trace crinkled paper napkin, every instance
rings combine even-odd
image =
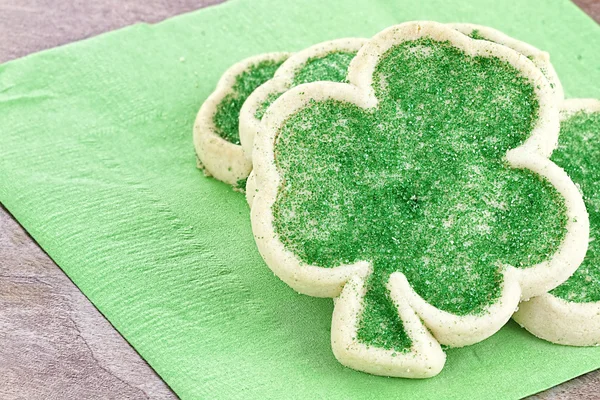
[[[270,272],[257,253],[251,232],[248,208],[242,195],[197,171],[192,143],[192,126],[198,108],[214,87],[221,73],[234,62],[261,52],[301,49],[323,40],[353,36],[369,37],[387,26],[409,20],[428,19],[443,22],[470,22],[489,25],[549,51],[569,97],[600,97],[600,28],[569,1],[470,0],[394,1],[351,0],[284,2],[274,0],[234,1],[181,16],[153,26],[137,25],[0,65],[0,200],[64,271],[181,398],[241,399],[264,398],[388,399],[393,398],[433,399],[514,398],[531,394],[600,367],[600,348],[571,348],[551,344],[535,338],[512,322],[490,339],[468,348],[448,350],[448,362],[441,375],[429,380],[406,380],[372,376],[345,368],[336,362],[330,349],[331,300],[297,295]]]

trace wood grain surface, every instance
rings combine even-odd
[[[2,206],[0,210],[0,400],[73,399],[176,399],[175,395],[76,287],[52,260],[35,243]],[[221,0],[104,0],[93,2],[82,0],[0,0],[0,63],[38,51],[82,39],[138,22],[156,22],[171,16],[223,1]],[[537,400],[600,399],[600,371],[595,371],[532,397]],[[575,0],[577,4],[600,23],[600,0]]]

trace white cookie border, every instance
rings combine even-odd
[[[218,106],[225,96],[229,94],[236,81],[237,76],[247,70],[252,66],[268,60],[281,61],[289,57],[289,53],[281,52],[262,54],[247,58],[235,64],[228,69],[219,80],[215,89],[202,105],[195,120],[193,131],[193,139],[195,148],[199,161],[199,167],[203,169],[206,174],[235,187],[240,179],[246,178],[252,169],[252,164],[244,155],[242,147],[226,140],[217,133],[213,118]]]
[[[520,300],[541,294],[561,284],[577,269],[585,253],[589,233],[588,218],[580,193],[564,171],[548,160],[557,140],[559,128],[558,110],[548,81],[530,60],[510,48],[490,42],[474,40],[442,24],[431,22],[409,22],[383,30],[361,48],[349,67],[348,79],[350,84],[323,82],[300,85],[286,92],[271,105],[262,122],[262,127],[255,140],[253,155],[257,184],[261,189],[257,194],[251,213],[252,228],[259,251],[274,273],[298,292],[319,297],[335,297],[343,294],[336,300],[332,328],[332,344],[334,353],[341,363],[356,369],[375,374],[416,378],[433,376],[443,368],[445,357],[438,343],[459,347],[479,342],[499,330],[513,314]],[[437,341],[432,341],[425,328],[407,329],[414,343],[411,354],[397,354],[391,351],[366,346],[356,341],[356,320],[361,310],[346,283],[352,280],[357,286],[370,272],[371,268],[368,262],[363,261],[331,269],[305,265],[279,241],[273,227],[272,207],[281,181],[274,162],[274,144],[278,130],[288,117],[313,99],[317,101],[332,99],[353,103],[362,108],[376,107],[377,101],[371,85],[372,75],[380,56],[391,47],[404,41],[416,39],[426,36],[442,41],[448,40],[468,54],[501,57],[534,81],[540,106],[540,118],[530,137],[519,147],[507,152],[507,160],[514,168],[528,168],[549,180],[565,198],[569,220],[566,237],[551,261],[541,263],[525,270],[507,266],[503,271],[504,281],[500,301],[489,307],[491,312],[483,316],[470,316],[462,317],[437,309],[426,302],[411,288],[403,274],[397,272],[392,274],[388,286],[401,315],[407,315],[403,307],[408,306],[416,313]],[[354,289],[360,298],[360,286]],[[412,368],[405,368],[405,363],[411,363]]]
[[[580,346],[589,346],[600,345],[600,301],[582,303],[570,302],[548,293],[546,293],[521,304],[518,311],[513,317],[520,325],[536,336],[545,340],[563,345]],[[600,100],[592,99],[571,99],[564,102],[560,120],[566,120],[579,111],[583,111],[587,113],[600,113]]]
[[[498,44],[504,45],[528,57],[531,57],[531,61],[543,72],[550,84],[554,86],[552,89],[556,97],[556,101],[561,102],[564,100],[564,91],[561,82],[555,69],[550,61],[550,55],[546,52],[539,49],[527,43],[511,37],[498,30],[485,26],[467,23],[450,23],[449,26],[468,36],[475,30],[486,40],[492,41]]]

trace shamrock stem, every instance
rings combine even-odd
[[[439,344],[422,324],[419,318],[410,307],[407,301],[401,301],[402,294],[398,292],[393,302],[405,331],[411,342],[410,348],[403,352],[365,344],[358,340],[358,329],[364,308],[364,299],[367,292],[366,278],[354,276],[346,284],[340,295],[335,301],[332,323],[332,347],[334,354],[340,363],[354,369],[377,375],[413,378],[426,378],[438,375],[445,363],[446,356]]]

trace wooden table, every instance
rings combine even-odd
[[[175,395],[96,309],[61,270],[10,215],[5,209],[0,208],[0,400],[28,399],[176,399]],[[74,1],[68,4],[61,0],[1,0],[0,9],[0,63],[38,51],[85,38],[137,22],[156,22],[168,17],[223,1],[216,0],[103,0],[98,2]],[[600,374],[599,370],[573,380],[531,398],[534,399],[600,399]],[[600,23],[600,0],[575,0],[577,4]]]

